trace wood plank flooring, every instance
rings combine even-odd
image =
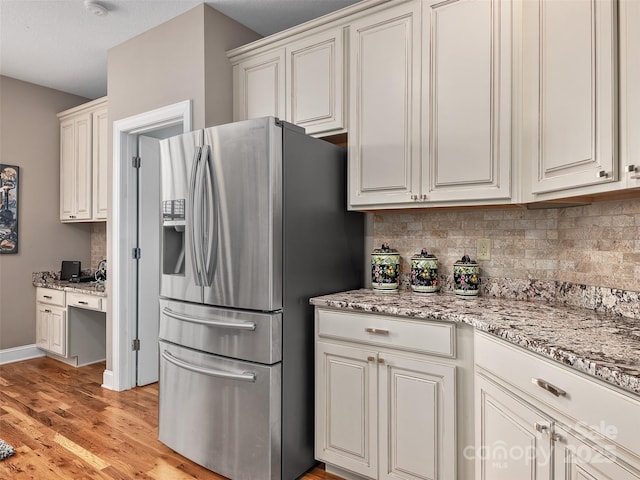
[[[158,383],[123,392],[114,392],[101,387],[104,363],[78,368],[73,367],[49,358],[44,357],[0,366],[0,437],[16,448],[16,454],[0,463],[0,480],[59,480],[82,479],[125,480],[135,479],[148,480],[223,480],[223,478],[177,454],[157,440]],[[340,478],[325,472],[319,465],[304,476],[304,480],[334,480]]]

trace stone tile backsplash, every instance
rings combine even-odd
[[[640,292],[640,200],[634,200],[600,202],[582,206],[532,210],[522,207],[423,210],[412,212],[376,212],[373,221],[373,241],[376,248],[384,241],[400,251],[402,279],[407,285],[411,256],[424,247],[439,258],[439,274],[452,277],[453,263],[467,253],[475,260],[477,238],[491,239],[491,260],[478,260],[483,279],[507,279],[567,283],[603,287]]]
[[[101,261],[106,259],[107,249],[106,222],[98,222],[92,224],[91,231],[91,269],[95,271]]]

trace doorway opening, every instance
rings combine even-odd
[[[109,295],[107,342],[107,368],[103,375],[103,387],[119,391],[157,381],[157,358],[159,273],[154,274],[159,262],[160,203],[159,190],[160,169],[158,141],[191,130],[191,101],[185,101],[114,122],[113,129],[114,148],[113,175],[113,195],[107,235],[108,239],[107,252],[109,258],[110,274],[108,279]],[[135,157],[141,158],[138,169]]]

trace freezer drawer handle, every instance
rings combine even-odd
[[[208,369],[193,365],[178,358],[166,351],[162,351],[163,358],[177,366],[196,373],[233,380],[246,381],[254,383],[256,378],[255,373],[249,372],[235,373]]]
[[[168,316],[182,321],[209,326],[227,328],[255,331],[256,327],[256,322],[233,322],[205,319],[200,317],[185,315],[175,312],[165,306],[163,309],[163,313]]]
[[[537,378],[532,378],[531,380],[533,384],[538,386],[558,397],[567,395],[565,391],[549,383],[544,380]]]

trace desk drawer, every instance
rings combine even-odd
[[[332,338],[412,351],[447,357],[455,357],[455,324],[424,320],[415,320],[388,316],[324,309],[318,308],[317,313],[317,333],[318,337]]]
[[[81,294],[73,292],[69,292],[67,295],[67,302],[68,306],[72,307],[76,307],[94,310],[103,311],[103,298],[98,296]]]
[[[49,289],[50,288],[37,287],[36,292],[37,302],[64,307],[65,305],[65,293],[63,290]]]
[[[640,454],[640,398],[632,393],[623,393],[614,387],[563,366],[558,362],[548,359],[490,335],[475,331],[475,367],[489,372],[507,383],[507,388],[514,387],[528,395],[533,402],[543,404],[546,411],[550,406],[555,412],[554,416],[560,415],[570,428],[581,430],[588,426],[597,433],[607,437],[614,442],[627,448],[636,455]]]

